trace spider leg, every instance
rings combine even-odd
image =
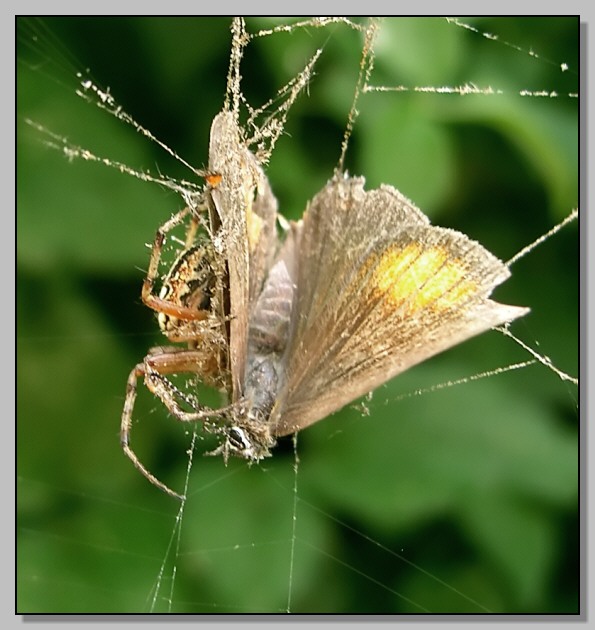
[[[185,498],[160,481],[143,465],[129,444],[132,426],[132,415],[137,394],[138,379],[143,376],[146,387],[159,398],[174,417],[181,422],[192,422],[225,417],[226,412],[234,408],[234,405],[216,409],[198,406],[196,402],[185,395],[166,378],[164,374],[204,372],[211,357],[205,356],[204,352],[173,347],[161,347],[153,349],[152,354],[147,355],[142,363],[137,364],[128,377],[125,400],[121,420],[120,440],[123,451],[141,473],[153,484],[171,496],[180,499]],[[183,410],[178,403],[180,397],[188,404],[195,410],[191,412]]]
[[[151,473],[141,462],[136,454],[130,446],[130,435],[132,423],[132,414],[137,393],[137,381],[140,374],[139,369],[144,364],[139,364],[130,373],[127,383],[126,396],[121,421],[120,440],[121,446],[126,456],[130,459],[137,470],[151,483],[169,495],[180,500],[184,500],[185,496],[181,495],[170,488]]]

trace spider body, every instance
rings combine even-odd
[[[192,312],[203,313],[209,313],[211,309],[211,303],[216,280],[215,273],[210,263],[206,244],[198,244],[185,249],[180,253],[163,281],[158,297],[164,302],[187,308]],[[158,322],[163,333],[172,341],[182,340],[177,337],[184,320],[172,315],[168,315],[166,310],[158,311]],[[191,334],[188,340],[191,344],[196,342]]]

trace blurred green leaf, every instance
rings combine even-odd
[[[37,22],[19,17],[17,104],[17,210],[18,608],[19,612],[284,612],[290,592],[294,612],[577,612],[577,390],[542,365],[417,396],[410,393],[530,358],[519,347],[496,333],[487,334],[409,371],[374,393],[367,418],[350,408],[300,433],[296,497],[292,447],[282,442],[272,459],[256,467],[199,457],[209,445],[198,441],[178,548],[175,525],[179,506],[140,476],[120,450],[118,433],[127,375],[150,347],[161,342],[153,314],[140,303],[140,289],[155,229],[184,204],[174,193],[99,164],[72,160],[45,144],[53,138],[25,123],[29,119],[78,146],[138,170],[199,182],[195,175],[145,137],[74,94],[84,70],[136,120],[197,168],[206,163],[210,122],[223,103],[230,39],[228,19],[204,18],[57,18]],[[366,175],[369,188],[386,182],[399,188],[439,224],[463,231],[506,260],[578,205],[577,102],[565,95],[578,91],[578,21],[573,18],[473,18],[468,24],[521,47],[520,51],[439,19],[389,19],[382,21],[372,82],[384,86],[493,85],[507,94],[492,97],[400,92],[362,94],[346,163],[351,173]],[[307,91],[296,101],[267,171],[283,212],[298,217],[335,168],[359,69],[361,34],[338,23],[324,29],[306,29],[252,40],[242,67],[244,90],[252,105],[262,106],[322,47],[323,52]],[[576,226],[570,226],[514,265],[512,278],[497,291],[497,300],[531,307],[531,314],[515,324],[514,333],[573,377],[578,373],[578,254]],[[133,444],[150,470],[175,488],[183,488],[190,437],[141,386],[134,416]],[[538,99],[516,96],[520,90],[558,90],[559,98]],[[248,24],[252,32],[279,22],[259,17]],[[296,537],[292,538],[294,500],[297,508]],[[561,73],[559,63],[567,62],[572,70]]]

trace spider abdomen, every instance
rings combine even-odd
[[[210,311],[211,301],[215,284],[216,277],[208,257],[206,247],[202,245],[196,245],[182,251],[174,262],[163,282],[159,295],[160,298],[173,304],[190,308],[200,311]],[[158,316],[159,326],[163,332],[171,331],[178,326],[178,318],[161,311]]]

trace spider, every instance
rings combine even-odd
[[[210,241],[197,233],[203,218],[188,205],[158,229],[153,243],[148,270],[142,288],[141,297],[144,304],[156,312],[160,329],[171,343],[187,343],[187,348],[169,345],[151,348],[143,360],[132,369],[128,378],[121,422],[120,439],[123,450],[140,472],[150,481],[171,496],[182,498],[153,475],[141,462],[130,446],[133,410],[137,393],[138,380],[142,377],[147,388],[162,401],[173,417],[183,422],[193,422],[220,415],[221,410],[214,413],[202,410],[193,396],[181,391],[166,377],[170,374],[191,373],[199,377],[205,384],[225,390],[229,388],[229,377],[224,308],[224,263],[220,262]],[[163,249],[168,233],[188,220],[185,243],[163,280],[158,295],[154,291]],[[180,403],[192,410],[188,412]]]
[[[152,348],[143,360],[133,368],[128,378],[120,434],[121,447],[137,469],[152,483],[173,497],[184,498],[160,481],[142,464],[130,445],[133,412],[139,379],[143,379],[148,390],[159,398],[174,418],[182,422],[202,422],[205,431],[222,437],[220,446],[210,454],[222,454],[225,461],[231,453],[255,462],[270,454],[269,449],[275,443],[261,409],[254,409],[253,389],[245,396],[245,373],[252,364],[248,355],[249,314],[257,302],[277,246],[276,224],[277,204],[260,164],[241,139],[240,129],[230,112],[224,111],[213,120],[209,150],[209,170],[196,172],[205,178],[206,184],[199,202],[187,199],[188,206],[173,216],[157,230],[141,295],[143,303],[156,312],[160,329],[171,343],[187,343],[187,348],[168,345]],[[179,390],[167,376],[174,374],[190,374],[206,385],[218,388],[232,403],[217,408],[201,406],[195,394]],[[155,291],[164,244],[170,232],[186,222],[187,226],[183,247],[164,278],[159,293]],[[274,327],[278,319],[289,317],[283,308],[278,316],[274,316],[271,333],[258,336],[254,339],[265,344],[275,335]],[[269,325],[264,312],[255,322],[266,329]],[[271,297],[265,292],[260,314]],[[293,296],[293,285],[288,284],[288,292]],[[271,383],[263,383],[266,392]]]

